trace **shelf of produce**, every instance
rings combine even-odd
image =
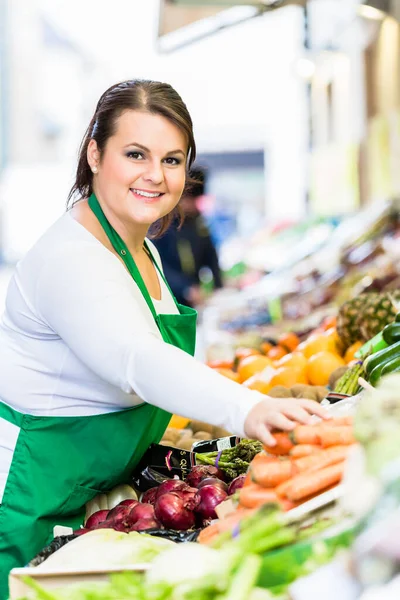
[[[27,576],[38,584],[44,590],[53,590],[67,585],[108,582],[111,576],[118,573],[131,572],[142,573],[148,570],[150,564],[144,563],[140,564],[125,565],[120,567],[115,567],[105,568],[103,567],[87,569],[69,569],[66,567],[61,570],[50,569],[26,568],[17,568],[12,570],[9,577],[9,600],[29,599],[35,597],[35,591],[29,586],[24,581]]]
[[[318,534],[318,538],[308,540],[266,553],[263,557],[263,561],[259,579],[258,586],[279,592],[279,587],[288,585],[299,577],[308,574],[308,563],[310,567],[310,572],[319,564],[325,563],[341,548],[349,548],[356,535],[356,526],[350,521],[343,521],[322,533]]]

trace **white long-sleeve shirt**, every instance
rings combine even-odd
[[[244,388],[215,372],[180,350],[163,341],[152,315],[138,287],[119,259],[67,212],[42,237],[18,264],[9,285],[5,310],[0,325],[0,400],[22,413],[46,416],[84,416],[110,412],[137,405],[144,401],[178,414],[221,426],[239,435],[244,435],[244,422],[249,410],[263,398],[261,394]],[[19,429],[0,418],[0,503]],[[176,305],[163,280],[159,276],[162,294],[160,301],[153,300],[157,314],[177,312]],[[155,246],[149,243],[153,256],[160,266],[160,259]]]

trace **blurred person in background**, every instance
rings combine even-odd
[[[168,228],[183,192],[196,152],[191,116],[181,98],[169,84],[132,79],[112,86],[101,96],[81,144],[75,180],[69,196],[68,210],[46,231],[16,267],[7,292],[6,307],[0,325],[0,600],[8,598],[8,573],[14,567],[24,567],[52,538],[55,524],[78,528],[84,520],[85,504],[99,494],[131,480],[132,473],[151,443],[159,443],[173,413],[222,427],[240,437],[253,438],[274,446],[271,429],[292,430],[296,422],[309,423],[312,413],[327,418],[319,403],[303,399],[276,399],[238,385],[194,358],[197,311],[177,302],[164,277],[159,255],[149,236],[155,237]]]
[[[213,285],[216,290],[223,286],[216,249],[205,221],[198,208],[198,202],[205,193],[206,179],[206,172],[199,167],[194,167],[189,173],[191,180],[180,201],[180,207],[184,216],[183,224],[178,228],[174,222],[164,235],[154,241],[162,260],[165,276],[178,302],[193,307],[201,304],[205,299],[205,294],[201,286],[200,274],[202,269],[206,268],[210,269],[213,279]]]

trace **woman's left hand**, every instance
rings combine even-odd
[[[293,430],[297,423],[306,424],[312,423],[312,415],[315,415],[325,420],[331,419],[326,410],[314,401],[306,399],[301,399],[285,398],[279,399],[266,396],[264,400],[262,400],[252,408],[246,418],[244,427],[246,436],[252,439],[257,439],[268,446],[272,446],[276,443],[270,432],[275,429],[289,431]]]

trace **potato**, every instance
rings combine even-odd
[[[171,440],[174,444],[178,441],[182,434],[181,435],[181,430],[179,430],[175,428],[167,428],[162,439],[165,440]]]
[[[334,390],[335,386],[338,381],[344,374],[348,369],[348,367],[346,366],[341,366],[331,373],[330,377],[329,378],[329,386],[331,390]]]
[[[315,386],[315,390],[317,394],[317,398],[319,402],[322,402],[326,397],[328,395],[329,391],[326,387],[322,386]]]
[[[276,386],[270,389],[267,395],[276,398],[290,398],[292,394],[291,393],[290,389],[287,388],[283,386]]]
[[[210,433],[203,431],[198,431],[192,436],[197,440],[210,440],[212,439],[212,435]]]
[[[159,445],[171,447],[177,447],[177,444],[172,442],[171,440],[164,440],[164,439],[159,442]]]
[[[207,423],[195,420],[190,422],[190,427],[195,435],[198,431],[203,431],[209,432],[213,436],[213,432],[214,426],[210,425]]]
[[[214,428],[213,426],[212,437],[211,439],[217,439],[227,437],[234,435],[221,427],[215,426]]]
[[[194,438],[188,437],[183,437],[178,443],[178,448],[185,450],[191,451],[192,447],[193,444],[199,441],[199,440]]]
[[[294,398],[299,398],[303,397],[302,395],[305,389],[309,387],[308,385],[304,384],[295,384],[295,385],[291,387],[291,393]]]

